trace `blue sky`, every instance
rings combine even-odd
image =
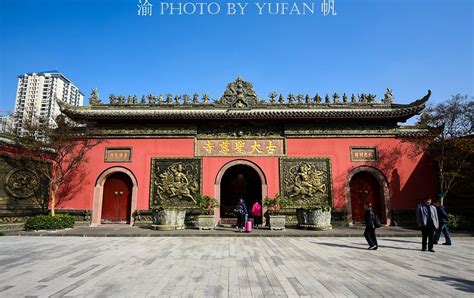
[[[208,93],[212,99],[221,96],[227,84],[239,75],[252,82],[259,97],[266,97],[272,91],[285,94],[292,93],[373,93],[382,98],[386,87],[393,88],[396,102],[407,103],[424,96],[429,88],[433,90],[432,102],[442,101],[457,93],[473,95],[473,2],[469,0],[334,0],[337,16],[323,16],[320,12],[303,16],[287,15],[281,16],[257,15],[257,10],[253,7],[255,0],[249,1],[249,9],[244,16],[212,15],[171,16],[158,14],[159,0],[149,0],[154,6],[153,16],[149,17],[136,16],[138,0],[71,0],[65,1],[41,0],[0,0],[0,110],[13,110],[18,74],[57,69],[73,81],[88,98],[91,88],[98,88],[102,99],[107,100],[108,94],[159,94]],[[275,3],[285,0],[259,0]],[[323,0],[314,0],[318,7]],[[223,5],[227,1],[215,0]]]

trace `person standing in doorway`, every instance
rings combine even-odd
[[[258,200],[256,200],[252,207],[251,214],[254,221],[255,228],[256,226],[257,228],[259,224],[260,226],[262,222],[262,208]]]
[[[378,249],[378,245],[375,230],[376,228],[380,227],[380,222],[376,214],[373,211],[371,202],[367,202],[365,208],[365,227],[364,236],[369,246],[368,250],[376,250]]]
[[[239,198],[238,202],[235,209],[235,213],[237,217],[237,227],[239,231],[239,232],[243,232],[244,224],[245,226],[246,217],[248,216],[248,212],[244,201],[243,198]]]
[[[424,200],[423,204],[418,204],[416,208],[416,216],[418,225],[421,229],[422,233],[422,251],[427,251],[427,241],[428,243],[428,251],[435,252],[433,248],[434,242],[434,234],[435,230],[439,227],[438,215],[435,207],[431,205],[431,199],[428,195]]]
[[[442,244],[444,245],[452,245],[452,244],[449,232],[448,227],[449,220],[445,205],[439,204],[435,206],[437,207],[436,208],[439,221],[439,226],[435,233],[434,238],[434,244],[438,244],[440,238],[442,232],[445,238],[445,242]]]

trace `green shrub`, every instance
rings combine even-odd
[[[465,230],[470,229],[472,228],[472,224],[468,216],[462,215],[448,214],[448,216],[449,222],[448,227],[454,229],[458,229]]]
[[[285,208],[291,204],[291,200],[283,195],[279,194],[276,194],[274,199],[267,197],[264,201],[264,206],[268,208],[267,209],[269,213],[275,215],[280,214],[281,210]]]
[[[209,196],[202,195],[198,195],[196,200],[196,204],[200,210],[201,214],[207,215],[211,215],[214,214],[214,208],[216,208],[219,206],[217,201],[216,199]]]
[[[74,228],[74,217],[70,215],[66,214],[58,214],[54,216],[48,215],[39,215],[28,218],[25,223],[24,227],[26,231],[35,230],[53,230],[70,228]]]

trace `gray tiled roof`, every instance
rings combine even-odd
[[[78,107],[60,103],[61,109],[65,114],[73,119],[100,120],[141,119],[167,119],[200,120],[227,119],[273,119],[277,120],[294,119],[389,119],[403,121],[421,112],[432,92],[430,90],[426,96],[409,104],[359,103],[305,104],[265,104],[250,108],[228,108],[219,104],[177,105],[158,105],[152,106],[136,104],[110,105],[98,105]]]

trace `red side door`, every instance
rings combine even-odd
[[[104,223],[126,223],[130,221],[131,202],[132,186],[130,178],[125,173],[114,173],[108,177],[104,185],[103,201],[102,206],[102,214],[101,221]]]
[[[380,186],[378,181],[370,173],[362,172],[355,175],[350,182],[351,200],[352,217],[354,222],[360,222],[364,221],[364,206],[366,202],[371,202],[374,211],[381,219],[381,199]]]

